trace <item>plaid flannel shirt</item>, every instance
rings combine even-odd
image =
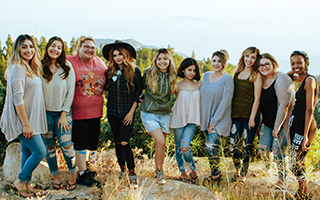
[[[135,77],[133,81],[134,89],[129,83],[130,92],[128,92],[127,84],[127,80],[125,78],[123,74],[121,74],[115,82],[112,78],[110,81],[109,88],[108,87],[107,109],[108,115],[110,115],[121,118],[124,118],[130,110],[134,102],[140,103],[139,98],[139,97],[142,93],[142,80],[141,71],[139,67],[135,67]],[[119,90],[119,97],[120,103],[118,108],[118,88]]]

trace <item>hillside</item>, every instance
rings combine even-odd
[[[159,47],[152,45],[146,45],[139,42],[133,39],[119,39],[123,42],[125,42],[131,44],[136,50],[142,47],[146,48],[153,49],[153,48],[158,49]],[[109,43],[113,43],[116,39],[107,39],[95,38],[97,48],[98,46],[99,48],[101,44],[104,45]],[[180,52],[174,52],[177,54],[183,57],[184,58],[188,56],[188,55],[185,54]]]

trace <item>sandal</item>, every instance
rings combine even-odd
[[[203,183],[206,185],[210,185],[211,183],[211,185],[215,184],[219,185],[220,181],[221,183],[222,177],[222,172],[220,172],[219,176],[214,178],[215,177],[211,175],[203,180]]]
[[[181,181],[185,183],[190,183],[190,179],[188,178],[182,178],[180,175],[179,180],[180,181]]]
[[[199,180],[198,176],[194,177],[192,177],[192,173],[189,174],[190,178],[190,182],[193,184],[197,184],[199,181]]]
[[[27,184],[27,186],[28,190],[32,192],[33,193],[35,194],[33,195],[40,197],[47,194],[47,192],[45,192],[43,187],[39,185],[35,185],[35,187],[32,187],[31,184]]]
[[[9,184],[9,189],[13,194],[18,196],[21,197],[26,198],[30,197],[34,197],[35,195],[35,194],[27,189],[23,190],[18,190],[18,188],[13,184]]]
[[[61,182],[59,183],[54,183],[53,181],[53,189],[58,190],[62,189],[63,187],[63,186]]]
[[[69,182],[66,182],[67,184],[65,188],[67,191],[72,191],[75,190],[77,188],[77,182],[74,183],[73,184],[69,184]],[[71,187],[73,187],[72,189]],[[73,186],[74,186],[74,187]],[[71,188],[71,189],[70,188]]]

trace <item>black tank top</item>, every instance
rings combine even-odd
[[[268,128],[273,129],[276,118],[278,107],[278,102],[274,86],[275,86],[276,78],[275,81],[266,89],[262,88],[260,103],[260,108],[262,115],[262,121]]]
[[[294,115],[293,127],[297,130],[298,133],[303,134],[304,134],[305,119],[306,103],[306,91],[304,87],[305,87],[305,80],[310,76],[314,78],[315,78],[314,76],[310,75],[308,75],[303,81],[301,85],[296,93],[295,97],[296,99],[292,115]]]

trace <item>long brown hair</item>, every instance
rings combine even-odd
[[[135,59],[133,58],[129,52],[129,51],[124,48],[116,46],[110,50],[109,55],[110,60],[108,65],[107,80],[107,87],[108,87],[113,76],[115,76],[117,70],[121,69],[120,68],[114,61],[113,56],[114,51],[117,50],[124,56],[123,61],[124,67],[122,68],[122,72],[124,76],[127,81],[127,88],[129,93],[130,91],[129,83],[134,89],[133,79],[134,81],[135,75],[135,68],[137,67],[135,63]]]
[[[241,73],[245,68],[245,66],[244,57],[249,54],[255,53],[257,57],[256,58],[255,62],[252,68],[251,75],[250,73],[249,80],[253,82],[254,82],[257,76],[258,72],[258,63],[260,55],[260,50],[255,47],[248,47],[248,48],[244,50],[240,59],[239,60],[238,65],[234,74]]]
[[[55,41],[60,41],[62,45],[62,49],[61,54],[56,60],[55,65],[58,67],[60,67],[65,71],[59,75],[63,78],[61,79],[65,79],[68,77],[70,70],[70,66],[66,65],[66,52],[64,42],[60,37],[55,36],[51,38],[50,38],[45,48],[45,53],[43,58],[41,61],[43,68],[43,76],[49,83],[52,79],[52,77],[53,75],[49,68],[49,67],[51,64],[51,58],[48,54],[48,49],[52,44]]]

